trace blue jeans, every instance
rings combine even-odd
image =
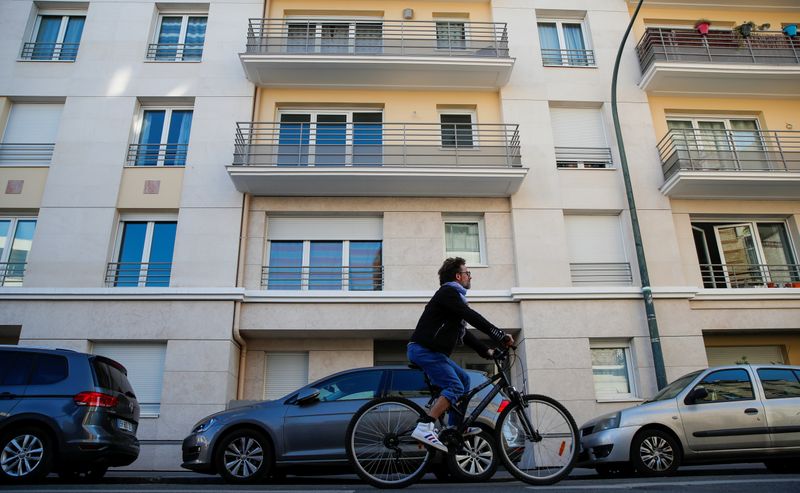
[[[441,353],[429,350],[415,343],[409,343],[407,351],[408,360],[421,367],[428,377],[433,385],[442,388],[441,394],[454,406],[458,399],[470,389],[470,379],[468,373],[459,366],[447,356]],[[461,418],[456,412],[449,412],[448,425],[455,426]]]

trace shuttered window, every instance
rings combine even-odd
[[[764,346],[730,346],[706,347],[706,350],[709,366],[718,366],[749,363],[752,364],[769,364],[774,363],[781,364],[785,364],[783,346],[777,345],[766,345]]]
[[[307,384],[308,382],[308,353],[274,353],[268,352],[265,356],[266,359],[264,385],[264,399],[269,400],[279,399]]]
[[[160,409],[166,350],[166,343],[114,343],[104,342],[94,344],[93,353],[107,357],[121,363],[127,370],[127,375],[139,403],[141,417],[158,417]]]
[[[603,116],[600,108],[569,108],[551,107],[550,111],[557,162],[558,167],[587,168],[602,168],[611,167],[611,155],[606,135]]]
[[[35,143],[40,144],[55,143],[62,110],[64,104],[13,103],[3,138],[3,143]]]

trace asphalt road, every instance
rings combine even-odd
[[[771,474],[759,465],[744,464],[732,466],[712,466],[684,468],[674,477],[649,479],[638,477],[602,479],[589,470],[578,469],[566,480],[552,486],[534,487],[515,480],[502,470],[488,483],[455,483],[439,482],[431,475],[407,489],[418,492],[489,493],[508,493],[509,489],[524,491],[578,493],[595,492],[711,492],[750,493],[757,492],[782,493],[800,493],[800,466],[797,474],[781,475]],[[2,485],[1,491],[24,491],[28,493],[52,493],[84,491],[95,493],[126,493],[149,492],[171,493],[228,491],[237,492],[297,493],[302,492],[325,493],[351,493],[367,491],[379,491],[363,483],[355,476],[326,476],[308,477],[290,476],[284,480],[245,486],[226,485],[219,477],[189,473],[112,471],[99,484],[65,484],[53,475],[42,484],[19,486]]]

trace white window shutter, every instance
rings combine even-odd
[[[110,358],[120,363],[127,369],[128,377],[141,408],[140,412],[142,416],[157,416],[160,410],[161,396],[162,391],[166,350],[166,343],[104,343],[94,343],[93,353]]]
[[[3,143],[55,143],[62,110],[64,104],[13,103],[3,138]]]
[[[613,215],[565,215],[566,232],[570,262],[575,263],[608,263],[627,262],[622,237],[622,233],[619,216]]]
[[[265,354],[266,360],[264,386],[264,399],[269,400],[281,398],[307,384],[308,382],[308,353],[270,353]]]
[[[769,346],[738,346],[716,347],[706,347],[709,366],[719,366],[737,364],[746,362],[753,364],[765,364],[776,363],[781,364],[785,363],[783,355],[782,346],[774,345]]]
[[[555,147],[571,147],[604,148],[609,147],[605,136],[603,115],[600,108],[569,108],[551,107],[550,111]]]
[[[329,240],[333,241],[358,240],[382,240],[382,218],[374,217],[270,217],[268,221],[268,230],[267,235],[269,240]]]

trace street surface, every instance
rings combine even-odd
[[[417,492],[485,493],[494,492],[508,493],[511,488],[524,491],[578,493],[597,492],[711,492],[744,493],[762,492],[777,493],[800,493],[800,466],[797,474],[785,475],[772,474],[758,464],[741,464],[737,465],[690,467],[682,468],[675,477],[650,479],[638,477],[611,479],[601,479],[591,470],[577,468],[569,478],[554,486],[534,487],[515,480],[501,469],[489,483],[462,483],[440,482],[428,474],[423,481],[407,489]],[[218,476],[208,476],[186,472],[133,472],[112,470],[102,482],[97,484],[66,484],[52,474],[46,482],[36,485],[13,487],[2,485],[1,491],[23,491],[30,493],[90,492],[95,493],[127,493],[150,492],[171,493],[232,491],[230,492],[289,493],[309,492],[318,493],[349,493],[369,491],[379,491],[363,483],[355,476],[322,476],[310,477],[290,476],[283,480],[245,486],[226,485]]]

